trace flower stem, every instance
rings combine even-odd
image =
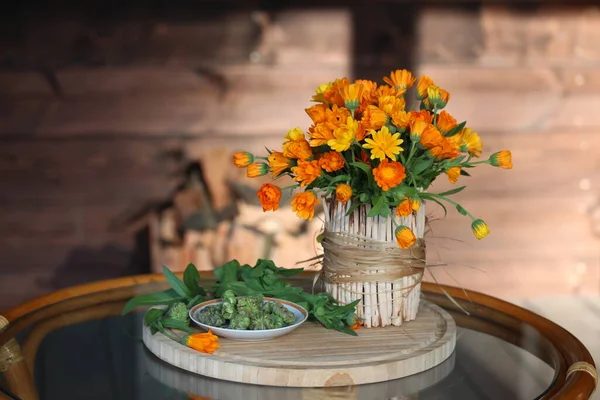
[[[473,220],[477,219],[471,214],[463,207],[454,201],[447,198],[443,196],[438,195],[433,193],[428,193],[428,195],[445,201],[449,203],[454,205],[458,210],[459,206],[462,210],[464,210],[467,215],[468,216]]]

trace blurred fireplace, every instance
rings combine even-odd
[[[464,286],[500,296],[563,291],[594,292],[600,291],[598,199],[600,139],[598,105],[600,93],[600,15],[595,5],[490,5],[486,3],[348,2],[203,2],[151,8],[142,3],[111,7],[86,5],[32,7],[24,2],[19,12],[2,16],[0,75],[0,114],[3,226],[0,305],[13,303],[62,285],[153,270],[163,263],[176,270],[192,259],[205,269],[235,254],[247,260],[270,254],[279,264],[291,267],[319,251],[313,240],[320,221],[305,224],[288,209],[266,215],[250,200],[262,180],[250,180],[231,164],[231,154],[243,148],[254,152],[281,145],[284,134],[293,127],[309,127],[305,109],[316,86],[342,76],[380,79],[392,70],[404,67],[432,77],[452,94],[448,110],[481,134],[485,149],[511,148],[516,168],[509,173],[481,169],[469,181],[461,202],[491,225],[492,235],[476,244],[464,219],[451,212],[447,218],[434,221],[431,256],[448,261],[450,274]],[[215,236],[211,229],[187,234],[195,255],[180,247],[187,238],[178,231],[184,220],[173,211],[191,216],[199,201],[178,186],[186,180],[186,167],[201,163],[213,210],[234,210]],[[216,238],[228,238],[230,249],[206,258],[202,249]],[[135,255],[136,229],[149,229],[148,250]],[[442,282],[457,284],[441,270],[435,276]],[[434,189],[442,191],[450,185],[440,180]],[[441,217],[439,210],[431,207],[433,217]],[[135,223],[126,224],[136,214]]]

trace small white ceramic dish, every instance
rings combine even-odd
[[[281,328],[264,330],[240,330],[217,327],[204,324],[198,321],[197,314],[205,307],[222,303],[222,299],[216,299],[204,302],[192,307],[189,312],[189,316],[194,323],[206,330],[210,329],[215,335],[229,339],[241,341],[261,341],[270,339],[287,334],[294,330],[307,320],[308,313],[305,309],[297,304],[287,301],[275,298],[265,297],[263,301],[274,301],[280,303],[293,313],[296,318],[296,322],[292,325]]]

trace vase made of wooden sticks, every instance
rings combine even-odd
[[[322,275],[326,291],[342,304],[347,304],[359,299],[357,313],[364,327],[371,327],[399,326],[416,318],[419,306],[421,282],[426,264],[424,236],[425,226],[425,203],[415,212],[405,217],[398,217],[392,208],[387,218],[381,216],[369,217],[370,205],[360,205],[350,212],[352,206],[351,202],[341,203],[335,200],[324,200],[325,222],[322,244],[323,248]],[[395,235],[396,228],[401,225],[410,228],[415,235],[416,243],[404,250],[398,246]]]

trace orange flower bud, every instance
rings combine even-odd
[[[459,167],[452,167],[445,171],[446,175],[447,174],[449,182],[453,184],[455,184],[460,176],[461,172],[461,168]]]
[[[315,205],[319,203],[315,195],[312,191],[297,193],[293,198],[291,203],[292,207],[292,211],[296,212],[298,217],[309,220],[313,219],[315,209]]]
[[[339,202],[344,203],[346,203],[351,198],[353,193],[352,189],[349,185],[345,184],[341,183],[343,184],[339,184],[336,188],[336,198]]]
[[[247,166],[247,176],[251,178],[262,176],[268,173],[269,171],[269,167],[267,164],[261,163],[254,163]]]
[[[207,333],[196,334],[188,335],[184,339],[185,345],[191,348],[201,352],[211,354],[219,348],[218,337],[209,330]]]
[[[406,198],[405,198],[403,202],[399,204],[396,208],[396,215],[399,217],[405,217],[411,215],[413,210],[412,209],[412,205],[410,199]]]
[[[415,244],[416,238],[413,232],[406,226],[400,225],[395,232],[396,239],[399,247],[405,249],[410,247]]]
[[[490,231],[489,228],[486,223],[482,220],[481,219],[477,219],[472,222],[472,230],[476,238],[480,240],[481,239],[488,235]]]
[[[491,155],[489,160],[491,165],[502,168],[507,169],[511,169],[513,168],[511,151],[506,150],[502,150]]]
[[[254,162],[254,155],[248,152],[238,152],[233,155],[233,160],[234,164],[239,168],[243,168],[246,167]]]

